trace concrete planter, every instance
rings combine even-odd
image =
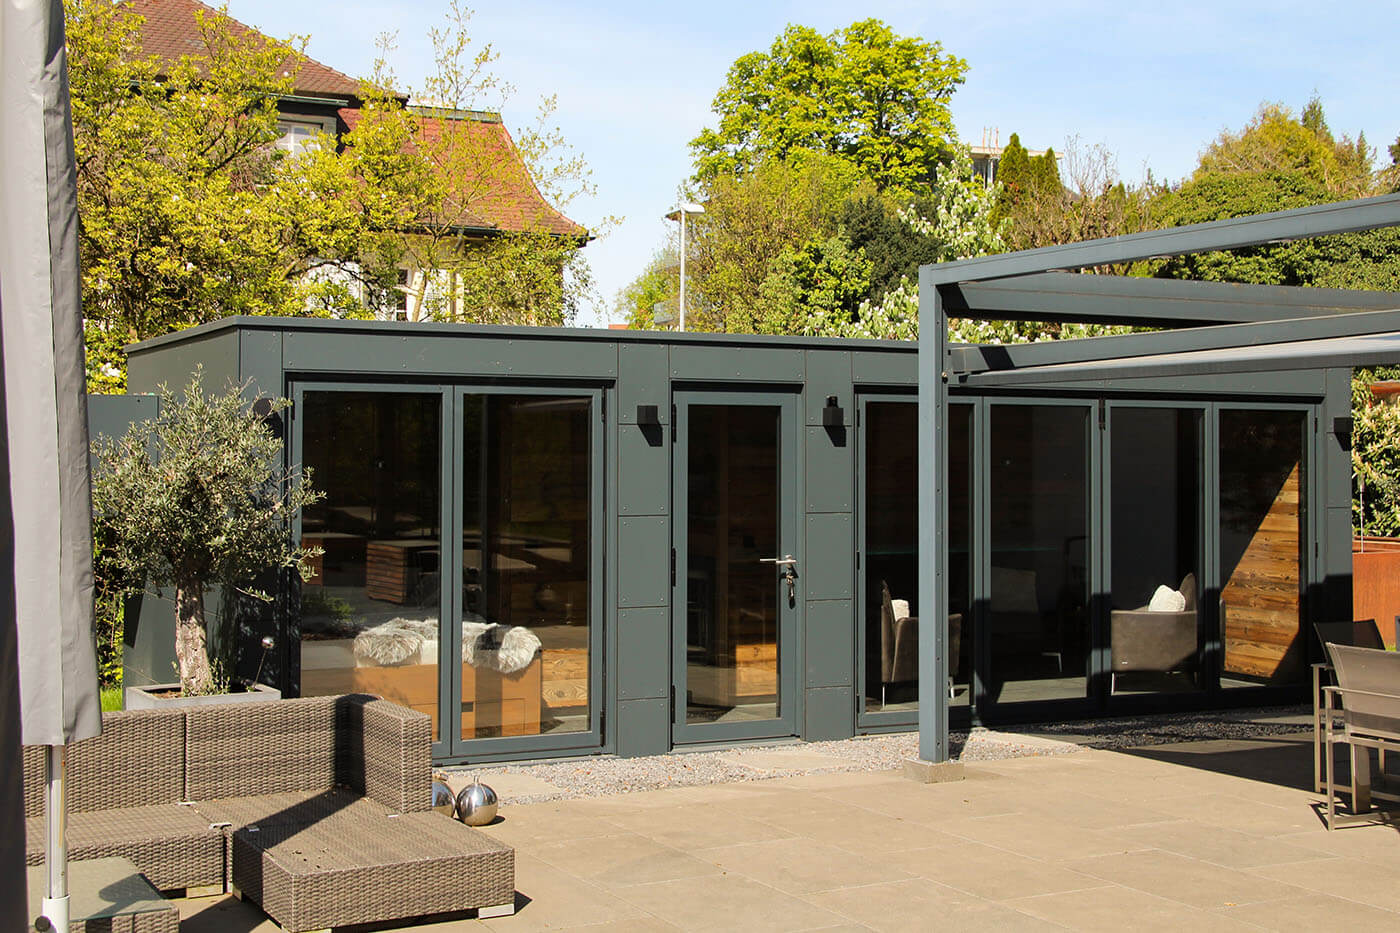
[[[179,683],[170,683],[127,687],[124,691],[124,702],[126,710],[147,709],[171,709],[181,707],[197,707],[217,705],[252,703],[281,700],[280,690],[263,684],[255,684],[242,692],[199,696],[158,696],[163,692],[179,690]]]

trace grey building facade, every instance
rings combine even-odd
[[[1183,376],[1168,370],[997,375],[1005,358],[1047,360],[1063,347],[949,348],[972,377],[948,380],[945,437],[946,617],[935,639],[930,613],[920,614],[920,467],[917,345],[859,341],[232,317],[130,348],[130,391],[138,397],[204,368],[207,386],[247,384],[246,392],[295,400],[284,428],[291,461],[308,466],[327,499],[301,517],[294,533],[322,551],[311,585],[280,581],[275,604],[238,613],[228,629],[250,645],[265,631],[278,639],[263,677],[290,693],[365,691],[393,697],[434,716],[436,758],[447,763],[603,753],[632,756],[709,743],[791,738],[822,740],[919,726],[919,637],[942,645],[944,665],[921,695],[945,698],[949,726],[1302,700],[1313,652],[1310,620],[1349,614],[1350,464],[1333,422],[1350,411],[1349,363],[1305,369],[1220,367]],[[169,679],[170,611],[149,597],[128,620],[126,673],[132,682]],[[116,431],[138,400],[93,400],[94,430]]]

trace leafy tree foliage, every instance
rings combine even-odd
[[[712,106],[720,121],[716,129],[707,128],[691,142],[699,182],[710,182],[721,176],[746,173],[765,160],[800,160],[806,152],[822,153],[846,160],[879,190],[927,188],[939,163],[946,160],[955,134],[948,103],[952,93],[964,80],[966,61],[944,53],[940,44],[898,35],[878,19],[866,19],[825,36],[808,27],[792,25],[764,52],[752,52],[736,60]]]
[[[93,391],[120,391],[125,384],[123,345],[232,314],[368,316],[364,295],[387,294],[397,283],[397,269],[406,262],[447,261],[448,249],[423,249],[423,242],[470,210],[482,193],[471,186],[500,185],[505,172],[519,172],[518,162],[446,132],[426,145],[420,122],[382,82],[363,84],[361,119],[339,143],[327,138],[293,157],[277,149],[277,99],[293,91],[300,48],[236,30],[221,12],[195,14],[198,32],[190,52],[174,62],[160,62],[141,53],[141,18],[124,5],[101,0],[65,0],[78,189],[89,385]],[[461,241],[457,224],[454,318],[526,321],[560,319],[588,277],[562,275],[579,244],[535,236],[489,244],[490,262],[506,273],[487,283],[480,256]],[[557,136],[526,131],[522,148],[537,183],[558,192],[558,182],[583,170],[577,160],[548,161],[559,149]],[[493,84],[461,61],[464,21],[459,14],[439,47],[439,78],[443,91]]]
[[[134,424],[122,439],[99,438],[92,447],[98,463],[93,479],[93,502],[97,539],[107,544],[105,553],[119,581],[174,588],[176,604],[176,648],[182,692],[191,696],[215,691],[217,684],[206,648],[205,593],[214,584],[268,598],[248,588],[256,576],[274,568],[294,569],[309,580],[308,550],[291,545],[290,520],[301,508],[322,498],[311,488],[309,473],[283,467],[283,443],[268,422],[291,404],[287,399],[274,400],[263,413],[251,408],[237,385],[218,395],[207,395],[200,369],[180,394],[162,386],[157,418]]]
[[[869,293],[871,264],[861,249],[853,249],[845,238],[838,235],[821,240],[811,240],[799,247],[786,249],[773,262],[760,290],[764,309],[756,332],[774,334],[827,335],[855,317],[861,300]]]

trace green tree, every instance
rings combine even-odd
[[[687,329],[745,333],[759,332],[763,309],[761,289],[774,261],[786,250],[835,232],[835,218],[847,196],[863,187],[850,163],[835,157],[815,154],[799,162],[766,159],[744,175],[723,175],[712,180],[702,198],[706,211],[689,222],[687,250]]]
[[[141,53],[142,18],[127,5],[98,0],[65,0],[79,206],[89,386],[93,391],[119,391],[125,386],[125,344],[234,314],[276,314],[357,317],[371,315],[375,297],[394,289],[401,264],[443,260],[456,320],[560,321],[590,286],[586,267],[577,263],[577,241],[528,230],[519,238],[499,237],[484,246],[460,242],[464,215],[522,179],[557,194],[582,165],[562,150],[556,133],[531,129],[522,134],[526,170],[498,144],[457,145],[451,131],[428,141],[420,115],[407,110],[386,81],[362,83],[360,119],[339,142],[327,138],[294,157],[276,149],[279,98],[293,92],[302,42],[286,44],[234,27],[223,11],[196,12],[197,37],[188,55],[163,63]],[[454,7],[455,19],[438,46],[440,91],[457,89],[445,75],[490,88],[493,80],[450,58],[461,54],[462,13]],[[447,262],[448,250],[424,249],[430,232],[451,226],[457,267]]]
[[[756,333],[819,336],[839,332],[856,317],[860,302],[869,293],[871,264],[860,249],[852,249],[845,237],[833,236],[811,240],[799,247],[786,249],[774,261],[760,289],[763,305],[756,329]]]
[[[98,463],[93,479],[93,507],[98,540],[109,544],[107,555],[119,580],[176,590],[176,652],[182,691],[189,696],[210,693],[218,686],[207,652],[206,591],[215,584],[267,599],[248,587],[257,576],[271,569],[290,568],[310,579],[309,551],[291,544],[291,520],[302,507],[321,498],[310,486],[310,475],[284,466],[283,443],[267,422],[291,404],[282,398],[261,409],[249,405],[238,385],[219,395],[207,395],[200,369],[180,394],[162,386],[158,417],[134,424],[121,439],[99,438],[92,447]]]
[[[655,306],[660,303],[674,311],[677,306],[679,283],[679,265],[677,252],[669,247],[655,253],[647,266],[639,276],[621,290],[616,297],[614,308],[631,329],[644,330],[655,329],[659,326],[655,322]]]
[[[879,189],[920,190],[931,184],[936,167],[947,159],[955,134],[948,102],[967,71],[966,61],[944,53],[940,44],[898,35],[878,19],[866,19],[825,36],[806,26],[788,26],[767,51],[750,53],[736,60],[712,105],[719,120],[717,129],[706,128],[691,143],[700,182],[750,171],[767,159],[799,159],[809,151],[846,159]]]

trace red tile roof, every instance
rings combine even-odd
[[[128,0],[127,7],[145,20],[141,31],[143,50],[147,56],[153,55],[163,60],[172,61],[183,55],[200,54],[205,51],[200,39],[195,17],[196,11],[204,11],[206,15],[217,15],[217,10],[197,0]],[[284,65],[285,70],[296,68],[295,88],[298,93],[311,96],[326,95],[355,99],[359,92],[359,82],[338,71],[303,55],[290,55]],[[235,34],[242,36],[257,31],[235,20],[231,20]]]
[[[473,193],[464,218],[465,226],[509,232],[546,232],[562,236],[586,236],[587,231],[546,203],[526,171],[509,133],[497,114],[480,114],[473,117],[418,116],[422,139],[438,139],[446,120],[459,121],[475,139],[470,144],[480,143],[484,160],[498,167],[490,180]],[[196,10],[215,16],[219,11],[197,0],[126,0],[129,9],[144,18],[141,33],[144,53],[169,61],[187,55],[204,53],[195,20]],[[291,55],[283,67],[297,69],[295,87],[297,94],[311,96],[332,96],[345,98],[353,105],[339,108],[340,117],[350,130],[359,123],[359,82],[307,56]],[[231,19],[235,33],[243,35],[258,31]]]
[[[508,130],[497,114],[481,113],[440,116],[429,113],[416,112],[420,140],[429,144],[441,139],[449,124],[465,135],[460,142],[473,162],[481,167],[480,185],[470,193],[460,221],[461,226],[512,232],[540,232],[563,236],[587,236],[587,231],[551,206],[541,195],[525,169]],[[346,125],[353,130],[360,120],[360,112],[353,108],[342,108],[339,112]]]

